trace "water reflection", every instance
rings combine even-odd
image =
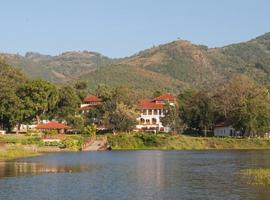
[[[39,163],[33,162],[34,163],[28,162],[15,162],[9,161],[11,162],[0,162],[0,178],[3,177],[19,176],[34,175],[38,175],[52,173],[74,173],[90,171],[91,167],[88,165],[47,165],[43,163]]]
[[[0,163],[0,199],[10,200],[17,199],[25,199],[29,200],[42,199],[66,199],[71,200],[108,199],[113,200],[124,199],[131,200],[154,199],[160,200],[193,199],[218,199],[225,200],[229,199],[262,200],[269,199],[270,193],[270,189],[247,184],[245,179],[241,177],[240,170],[249,168],[270,167],[270,151],[125,151],[111,151],[113,152],[69,153],[50,154],[43,156],[18,160],[15,162],[4,162]]]

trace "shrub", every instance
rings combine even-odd
[[[82,139],[76,139],[69,137],[62,141],[61,147],[64,148],[62,147],[68,148],[72,150],[81,150],[82,142],[83,142]]]
[[[97,128],[95,124],[91,124],[93,125],[89,125],[84,128],[83,133],[83,134],[91,137],[95,137],[96,135]]]

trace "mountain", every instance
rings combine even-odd
[[[54,82],[62,82],[75,79],[81,75],[92,71],[97,69],[101,66],[105,66],[107,64],[112,62],[113,60],[106,57],[100,54],[93,52],[84,51],[82,52],[66,52],[62,54],[57,56],[43,55],[38,53],[32,52],[27,53],[23,56],[15,54],[1,54],[1,58],[2,57],[10,64],[17,67],[22,69],[30,78],[42,78]]]
[[[89,52],[67,52],[57,56],[42,55],[37,53],[28,53],[24,56],[9,54],[4,55],[9,63],[23,69],[29,76],[34,78],[39,77],[55,82],[72,81],[80,79],[87,81],[90,89],[94,89],[98,84],[103,83],[114,86],[121,85],[127,85],[145,93],[156,90],[176,92],[182,89],[190,87],[197,88],[210,88],[226,81],[236,74],[245,74],[255,79],[264,84],[270,84],[270,32],[249,41],[218,48],[209,48],[203,45],[196,45],[184,40],[178,40],[142,51],[130,57],[119,59],[111,59],[97,53]]]
[[[233,76],[239,74],[245,74],[264,84],[270,84],[270,32],[250,41],[226,46],[221,48],[209,48],[203,45],[195,45],[188,41],[180,40],[142,51],[137,54],[130,57],[119,60],[109,67],[102,68],[83,75],[80,78],[88,81],[90,86],[94,86],[99,83],[106,83],[112,85],[117,85],[121,84],[133,86],[137,89],[144,91],[162,90],[176,92],[187,87],[196,88],[210,88],[220,84],[228,80]]]

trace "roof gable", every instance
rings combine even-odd
[[[67,129],[71,127],[65,125],[65,124],[60,123],[51,121],[52,122],[49,122],[45,124],[38,124],[36,128],[39,129]]]
[[[93,95],[89,95],[84,98],[84,102],[102,102],[102,99],[97,96]]]
[[[175,101],[176,99],[176,97],[170,93],[166,93],[168,94],[164,94],[160,96],[154,98],[153,100],[156,101]]]

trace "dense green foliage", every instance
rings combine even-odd
[[[19,112],[22,107],[22,105],[19,98],[16,94],[17,91],[21,84],[24,84],[26,80],[25,76],[18,70],[13,68],[13,67],[0,60],[0,114],[0,128],[4,128],[4,125],[8,130],[12,130],[11,129],[21,117],[21,113]]]
[[[102,106],[99,107],[87,113],[88,118],[91,123],[95,122],[93,119],[100,121],[104,124],[106,128],[113,132],[118,131],[131,131],[136,124],[136,119],[139,115],[136,109],[136,98],[133,92],[130,88],[122,86],[113,88],[109,88],[108,86],[104,85],[99,85],[96,90],[96,94],[102,98],[103,100]]]
[[[37,122],[40,123],[40,119],[42,115],[44,115],[50,111],[54,109],[58,101],[59,96],[57,88],[52,84],[47,81],[41,80],[29,80],[23,85],[19,89],[17,92],[18,97],[21,99],[21,102],[23,106],[23,109],[21,109],[22,115],[22,122],[27,122],[35,117],[36,117]]]

